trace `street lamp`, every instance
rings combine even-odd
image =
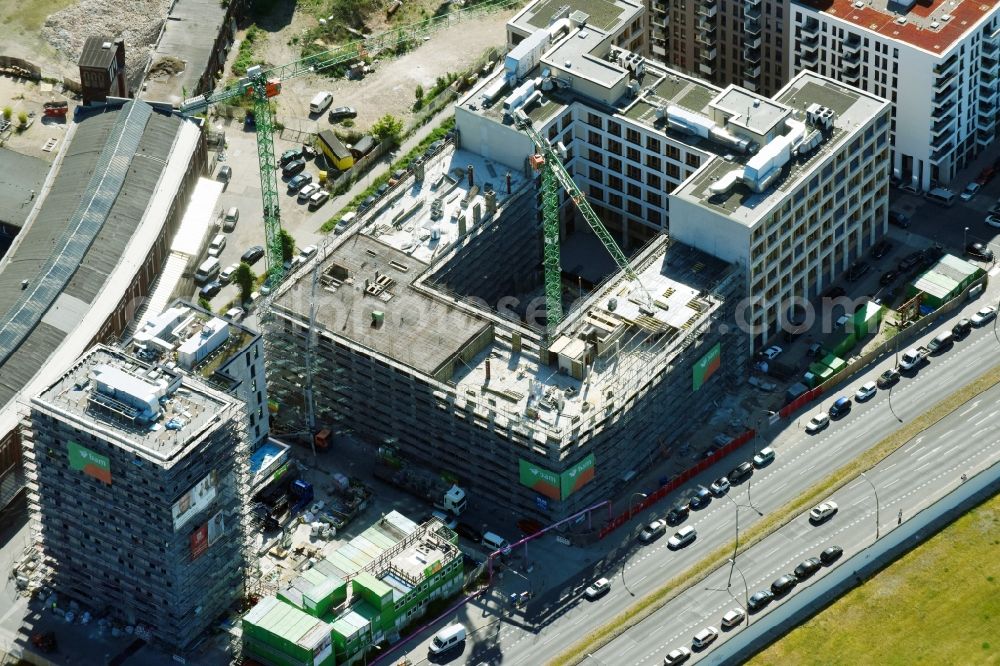
[[[625,570],[629,553],[629,550],[631,546],[631,539],[626,546],[626,552],[623,561],[621,572],[621,576],[623,587],[628,591],[631,596],[636,596],[628,587],[625,578]],[[647,498],[646,493],[636,492],[630,497],[629,504],[629,519],[633,518],[633,501],[636,496]]]
[[[741,569],[737,567],[734,559],[730,559],[731,566],[739,572],[744,584],[745,592],[745,603],[744,607],[748,627],[750,624],[749,601],[748,585],[745,577]]]
[[[967,234],[969,230],[969,229],[968,225],[964,227],[963,240],[963,252],[967,246]]]
[[[876,535],[875,537],[876,541],[880,538],[879,523],[879,501],[876,488],[873,482],[868,478],[863,471],[859,476],[871,485],[874,494],[876,505]]]
[[[891,400],[892,390],[894,385],[890,385],[888,393],[888,404],[890,411],[899,423],[903,423],[903,421],[894,410]]]
[[[733,503],[736,510],[735,515],[735,526],[736,536],[734,546],[734,552],[730,561],[732,564],[729,575],[727,587],[731,586],[732,573],[735,566],[735,560],[737,555],[739,540],[739,508],[750,508],[756,511],[760,517],[764,514],[751,505],[744,505],[737,503],[728,493],[724,496]]]

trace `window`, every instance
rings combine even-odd
[[[597,115],[593,113],[588,113],[587,122],[588,125],[602,129],[603,129],[603,123],[601,118]]]
[[[648,191],[646,197],[646,202],[653,206],[660,207],[662,204],[662,199],[661,195],[652,191]]]
[[[700,166],[700,156],[692,153],[688,153],[686,157],[686,165],[696,168]]]
[[[608,167],[610,171],[618,173],[622,173],[622,163],[620,159],[614,158],[608,158]]]
[[[588,159],[592,162],[599,164],[603,164],[603,157],[600,151],[589,149],[588,152]]]
[[[589,188],[589,194],[591,198],[600,201],[604,201],[604,193],[603,189],[595,185],[591,185]]]
[[[661,159],[657,156],[652,155],[648,155],[646,161],[646,165],[647,167],[656,171],[660,171],[662,167]]]
[[[589,175],[590,179],[598,183],[603,183],[603,174],[602,170],[595,167],[589,167]]]
[[[621,178],[617,176],[613,176],[609,175],[607,183],[608,187],[616,191],[621,192],[624,187],[623,182]]]
[[[631,197],[641,199],[641,191],[640,187],[634,184],[629,183],[627,189],[627,194]]]
[[[618,140],[608,139],[607,144],[607,150],[611,153],[617,155],[622,155],[622,145]]]
[[[607,132],[612,135],[620,137],[622,134],[622,129],[620,123],[613,121],[608,122]]]
[[[660,142],[658,139],[651,137],[647,137],[646,142],[646,148],[651,151],[658,153],[660,152]]]
[[[660,177],[651,173],[647,173],[646,178],[646,186],[659,190],[661,187],[662,182]]]
[[[588,143],[595,146],[600,147],[602,146],[602,139],[600,134],[593,131],[588,131]]]
[[[637,181],[641,181],[642,178],[640,169],[636,166],[629,164],[626,170],[626,176],[631,179]]]
[[[639,132],[631,128],[626,128],[626,140],[631,143],[638,145],[641,145],[641,138]]]
[[[630,201],[628,203],[628,210],[629,214],[637,217],[641,217],[642,213],[642,206],[638,202]]]
[[[677,165],[670,163],[666,164],[666,173],[668,178],[674,180],[679,180],[680,174],[680,169]]]
[[[641,160],[640,154],[638,150],[629,146],[626,151],[626,155],[627,159],[633,162],[639,163]]]
[[[680,160],[680,151],[676,146],[668,144],[666,147],[666,158],[678,161]]]

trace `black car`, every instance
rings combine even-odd
[[[899,381],[900,375],[898,371],[894,369],[887,369],[879,376],[876,382],[878,388],[883,389],[890,387]]]
[[[199,298],[210,299],[217,295],[221,290],[223,286],[221,282],[216,280],[203,285],[199,291]]]
[[[957,338],[963,338],[971,331],[972,325],[970,320],[966,318],[962,318],[953,328],[951,333]]]
[[[384,183],[376,189],[375,196],[380,197],[384,195],[389,189],[388,183]]]
[[[831,546],[824,550],[820,555],[821,562],[825,565],[829,565],[831,564],[841,557],[843,551],[841,547],[837,546]]]
[[[466,523],[458,522],[456,526],[456,531],[458,535],[469,540],[474,543],[478,543],[482,541],[483,535],[481,531]]]
[[[304,160],[304,151],[302,147],[295,147],[297,148],[292,148],[285,151],[281,154],[279,161],[280,166],[284,167],[297,160]]]
[[[741,483],[752,476],[753,472],[753,465],[749,462],[742,462],[727,474],[727,477],[732,484],[736,484]]]
[[[771,590],[774,595],[778,596],[786,594],[796,587],[798,581],[794,575],[787,574],[780,577],[773,582],[771,586]]]
[[[338,107],[331,110],[328,115],[328,119],[331,123],[346,119],[351,119],[356,118],[357,112],[355,108],[347,106],[343,107]]]
[[[830,298],[830,299],[842,297],[842,296],[846,295],[846,291],[843,287],[837,286],[833,286],[826,290],[822,295],[823,298]]]
[[[258,245],[248,248],[241,256],[241,262],[246,263],[251,266],[264,257],[265,251],[264,247]]]
[[[865,261],[858,261],[851,266],[848,271],[847,276],[848,281],[853,282],[858,280],[862,277],[869,271],[870,267]]]
[[[774,594],[769,590],[764,590],[757,592],[748,599],[747,605],[750,612],[755,612],[764,608],[774,600]]]
[[[973,258],[981,261],[992,262],[994,258],[994,252],[984,244],[979,242],[968,243],[965,249],[965,253]]]
[[[292,161],[285,165],[282,170],[282,173],[284,177],[288,178],[302,172],[306,167],[306,163],[304,159],[299,158]]]
[[[710,503],[712,496],[711,490],[699,484],[695,489],[694,493],[689,503],[690,508],[695,510],[703,508]]]
[[[898,272],[905,272],[918,265],[921,261],[923,257],[923,253],[919,250],[908,255],[901,260],[897,266]]]
[[[892,284],[899,277],[899,273],[896,271],[891,270],[884,272],[880,278],[880,285],[884,286],[888,286]]]
[[[871,256],[875,259],[879,259],[886,255],[892,248],[892,244],[888,241],[883,239],[874,245],[871,250]]]
[[[370,195],[363,200],[359,205],[357,209],[359,213],[362,213],[369,209],[374,204],[376,200],[376,196]]]
[[[896,226],[902,228],[908,228],[910,225],[909,217],[903,213],[895,211],[890,211],[888,215],[888,221],[890,225]]]
[[[221,167],[218,173],[218,180],[228,185],[231,179],[232,175],[232,170],[230,166],[226,165]]]
[[[822,567],[821,559],[813,557],[801,562],[795,569],[793,573],[796,578],[801,581],[811,576]]]
[[[686,520],[690,513],[690,509],[687,504],[683,504],[674,507],[670,512],[668,512],[665,518],[669,525],[674,526],[679,524]]]

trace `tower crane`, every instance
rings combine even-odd
[[[529,163],[541,176],[541,203],[543,223],[543,258],[546,304],[547,333],[551,337],[562,318],[559,218],[558,186],[564,190],[627,278],[637,283],[643,308],[648,312],[652,312],[652,297],[643,285],[625,255],[601,221],[566,169],[556,148],[533,128],[530,119],[521,109],[514,112],[516,128],[525,133],[531,140],[538,152],[529,158]]]
[[[423,38],[468,17],[502,10],[517,4],[521,0],[489,0],[474,6],[387,31],[362,39],[353,41],[331,50],[311,55],[291,63],[266,69],[260,65],[249,68],[246,76],[235,83],[202,95],[184,100],[179,110],[182,115],[190,116],[202,113],[212,106],[239,97],[252,96],[253,102],[263,207],[268,283],[271,288],[276,287],[285,274],[282,254],[280,212],[273,140],[274,118],[269,105],[269,100],[280,93],[282,83],[308,73],[319,72],[344,63],[378,55]]]

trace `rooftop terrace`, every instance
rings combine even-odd
[[[542,0],[531,4],[509,22],[514,26],[529,33],[548,26],[557,12],[564,8],[568,8],[568,14],[579,11],[589,15],[588,24],[606,32],[613,32],[636,13],[638,4],[621,0]]]
[[[855,0],[796,0],[801,4],[830,15],[886,38],[897,40],[932,53],[944,53],[983,18],[994,11],[1000,0],[925,0],[912,5],[908,10],[902,4],[888,0],[869,0],[858,7]],[[899,17],[905,17],[905,22],[899,23]]]

